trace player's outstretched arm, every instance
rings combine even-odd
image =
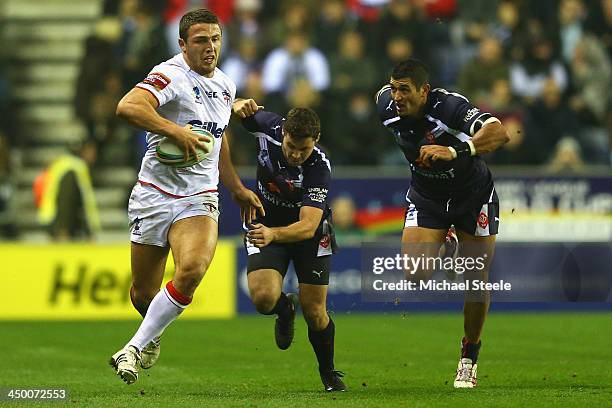
[[[254,114],[259,110],[264,109],[264,106],[259,106],[254,99],[245,99],[237,98],[232,105],[232,110],[234,114],[243,119]]]
[[[222,139],[219,161],[219,175],[221,180],[224,185],[230,192],[234,201],[241,207],[241,217],[244,223],[250,224],[257,216],[257,211],[264,217],[265,211],[261,202],[255,193],[244,186],[233,165],[231,158],[229,143],[226,134]]]
[[[206,151],[209,149],[207,142],[211,142],[208,137],[191,131],[190,126],[182,127],[175,123],[159,115],[156,110],[158,103],[154,96],[149,92],[143,89],[137,88],[133,88],[119,101],[116,111],[117,115],[132,125],[150,132],[173,139],[182,149],[185,152],[186,158],[188,154],[197,157],[196,147],[198,146]]]
[[[300,217],[299,221],[284,227],[274,227],[270,228],[260,224],[254,224],[247,234],[248,239],[257,247],[263,247],[273,242],[285,243],[303,241],[313,237],[321,220],[323,214],[323,210],[319,208],[307,206],[303,206],[300,210]]]

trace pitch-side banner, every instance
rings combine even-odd
[[[3,289],[0,299],[0,319],[131,319],[140,317],[130,304],[129,291],[131,282],[130,267],[130,244],[112,245],[90,244],[68,244],[34,245],[8,244],[0,246]],[[220,242],[217,247],[213,263],[195,294],[193,302],[180,318],[224,318],[234,316],[236,307],[235,290],[235,249],[233,244]],[[164,278],[164,284],[172,277],[174,268],[171,256],[169,257]]]
[[[496,189],[500,200],[500,215],[499,240],[510,242],[608,242],[612,237],[612,175],[593,176],[567,176],[533,175],[513,176],[508,174],[498,175],[494,173]],[[356,210],[351,232],[367,238],[388,235],[400,236],[403,227],[406,203],[405,196],[410,184],[408,169],[404,175],[388,176],[334,176],[330,190],[330,202],[333,210],[337,203],[334,199],[341,197],[352,202]],[[243,233],[237,206],[232,203],[228,193],[222,191],[220,196],[222,211],[220,222],[220,235],[235,235]],[[341,247],[349,243],[338,237]],[[248,184],[253,187],[253,181],[249,179]]]

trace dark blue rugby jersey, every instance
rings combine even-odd
[[[261,220],[266,226],[285,226],[298,221],[300,208],[304,205],[323,209],[322,221],[330,218],[331,212],[327,202],[329,186],[331,177],[331,166],[327,157],[320,147],[316,146],[308,159],[300,167],[289,166],[282,152],[282,125],[285,119],[275,113],[264,111],[260,111],[242,121],[243,126],[255,136],[258,149],[257,182],[257,192],[261,200],[266,212],[265,218]]]
[[[421,146],[428,144],[451,146],[468,140],[481,128],[484,121],[492,117],[490,113],[482,112],[461,95],[438,88],[430,90],[424,110],[425,116],[421,119],[402,117],[398,115],[395,103],[391,96],[390,86],[386,85],[375,95],[380,122],[390,130],[409,163],[412,171],[411,187],[426,197],[437,199],[445,199],[470,194],[483,188],[492,182],[492,175],[481,156],[462,157],[449,161],[434,161],[429,169],[417,165],[416,160],[419,156]]]

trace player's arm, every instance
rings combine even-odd
[[[240,206],[241,212],[241,217],[244,222],[248,224],[257,217],[258,210],[263,217],[265,213],[263,206],[255,193],[244,186],[235,169],[231,158],[230,149],[227,135],[224,135],[220,151],[219,164],[219,176],[223,184],[230,192],[234,201]]]
[[[272,242],[285,243],[297,242],[309,239],[314,236],[319,225],[323,214],[323,210],[319,208],[307,206],[302,206],[300,212],[298,221],[287,226],[279,227],[267,227],[261,224],[254,224],[247,234],[248,239],[257,247],[264,247]]]
[[[259,106],[254,99],[248,99],[236,98],[232,106],[232,111],[234,114],[242,119],[253,115],[259,110],[264,109],[264,106]]]
[[[467,99],[460,95],[442,90],[438,92],[442,101],[439,107],[439,117],[452,128],[471,136],[469,140],[450,146],[430,145],[422,146],[416,163],[428,164],[432,161],[441,160],[449,161],[461,156],[472,156],[485,154],[494,151],[509,141],[510,137],[506,129],[497,118],[487,112],[482,112],[476,107],[469,103]]]
[[[421,147],[420,155],[416,162],[426,166],[431,161],[443,160],[448,161],[455,159],[461,155],[468,156],[482,155],[494,151],[509,141],[510,137],[505,127],[494,117],[495,121],[487,124],[480,129],[472,138],[466,142],[461,142],[454,146],[426,145]]]
[[[141,88],[135,87],[126,94],[119,102],[116,111],[117,115],[132,125],[138,128],[143,129],[152,133],[168,137],[174,140],[182,149],[186,155],[190,154],[197,158],[196,146],[198,146],[208,152],[209,146],[205,143],[210,142],[208,137],[190,131],[191,126],[182,127],[158,114],[156,110],[158,103],[157,99],[148,91]]]

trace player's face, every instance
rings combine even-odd
[[[187,33],[187,40],[179,39],[179,44],[190,68],[199,74],[208,77],[212,77],[215,68],[216,68],[221,47],[222,32],[218,24],[199,23],[191,26]]]
[[[308,137],[303,139],[299,138],[293,138],[290,134],[283,132],[283,137],[282,148],[283,154],[287,162],[291,166],[300,166],[309,158],[312,153],[316,143],[318,140],[318,135],[316,138],[312,137]]]
[[[425,104],[427,99],[427,94],[429,90],[429,84],[425,84],[419,89],[413,84],[412,80],[405,78],[396,79],[391,77],[390,83],[391,91],[391,95],[396,104],[399,116],[403,116],[418,117],[422,108]]]

